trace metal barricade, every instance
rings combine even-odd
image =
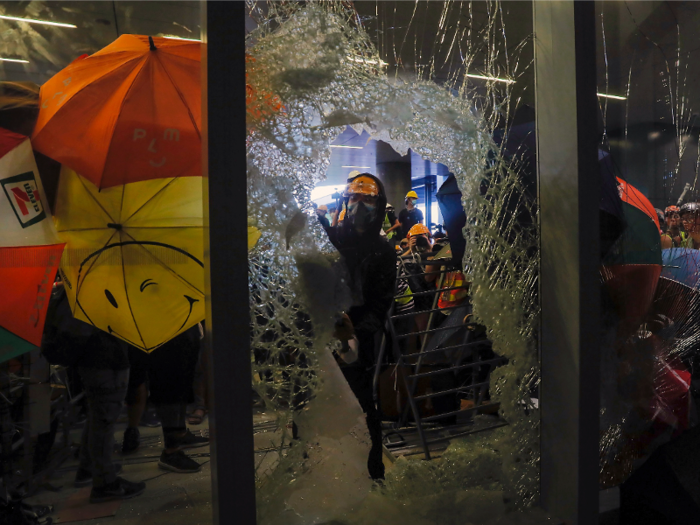
[[[405,448],[420,447],[426,459],[431,459],[431,446],[473,433],[500,427],[506,424],[500,417],[485,425],[474,425],[474,414],[498,412],[498,405],[490,401],[488,394],[489,377],[494,368],[505,363],[505,359],[494,355],[483,330],[469,321],[471,309],[468,297],[445,306],[448,301],[440,301],[440,296],[456,290],[467,293],[468,283],[452,286],[450,276],[461,269],[450,259],[431,259],[429,254],[412,254],[398,259],[395,291],[395,300],[388,314],[385,334],[381,344],[374,379],[375,403],[378,399],[378,387],[380,374],[390,346],[396,373],[403,385],[407,402],[400,408],[401,414],[388,433],[401,435],[414,430],[408,425],[411,415],[420,443]],[[405,300],[408,295],[415,301],[414,309],[398,314],[396,300]],[[409,353],[409,341],[420,344],[420,350]],[[399,293],[405,282],[409,282],[410,292]],[[406,440],[400,440],[397,445],[406,444]],[[387,340],[387,332],[391,341],[389,346]],[[443,409],[436,409],[436,403]]]

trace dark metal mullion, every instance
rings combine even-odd
[[[540,405],[541,441],[541,504],[550,514],[568,522],[583,524],[598,523],[599,406],[600,261],[599,242],[599,202],[600,186],[597,147],[598,142],[596,82],[595,7],[594,2],[532,2],[535,52],[538,185],[540,204],[541,253],[540,296],[542,316],[540,337],[541,371]]]
[[[253,431],[248,287],[246,145],[245,24],[245,2],[201,1],[202,51],[202,147],[205,238],[206,340],[210,378],[209,387],[213,510],[214,524],[256,525],[254,435]]]

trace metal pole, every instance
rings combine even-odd
[[[205,234],[206,306],[206,350],[209,354],[209,389],[213,511],[215,523],[222,525],[252,525],[256,523],[249,319],[247,245],[245,42],[245,2],[202,1],[202,146]]]
[[[535,40],[536,106],[541,226],[541,301],[542,311],[541,344],[542,381],[541,394],[541,503],[553,516],[578,524],[598,524],[599,353],[600,310],[599,257],[599,203],[600,187],[597,154],[598,133],[597,126],[595,20],[594,3],[566,1],[536,2],[533,6]]]

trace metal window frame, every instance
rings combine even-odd
[[[206,332],[206,351],[208,355],[213,517],[216,524],[255,525],[256,519],[255,481],[250,350],[250,321],[248,292],[245,52],[245,3],[241,1],[201,1],[202,49],[202,150],[205,240]],[[208,107],[217,109],[208,115]]]
[[[533,23],[535,36],[536,110],[540,209],[541,213],[541,268],[540,291],[542,313],[540,339],[541,371],[541,506],[555,516],[577,524],[598,523],[598,506],[600,338],[599,223],[600,179],[597,152],[598,147],[596,84],[595,3],[586,1],[534,1],[533,6]]]

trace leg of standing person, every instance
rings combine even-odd
[[[125,402],[127,406],[128,421],[128,425],[124,432],[122,444],[122,453],[132,453],[140,447],[140,433],[138,427],[146,407],[148,398],[148,390],[146,386],[150,362],[150,355],[132,346],[128,347],[128,354],[130,366],[130,374]]]
[[[208,382],[206,356],[204,351],[200,350],[196,368],[193,387],[194,399],[191,412],[187,415],[187,421],[189,425],[198,425],[202,424],[208,412],[207,407],[208,405],[206,400],[207,396],[207,390]]]
[[[352,364],[354,365],[340,366],[342,371],[366,416],[366,420],[371,442],[371,448],[369,453],[367,467],[370,475],[372,479],[377,480],[384,479],[385,469],[383,462],[381,416],[374,404],[372,386],[373,376],[372,369],[368,370],[365,366]]]
[[[194,399],[192,389],[194,378],[194,372],[199,354],[201,343],[199,328],[195,326],[154,351],[151,355],[152,359],[150,372],[151,388],[151,397],[162,423],[165,448],[162,452],[159,467],[166,470],[183,473],[199,472],[202,466],[184,454],[183,450],[208,445],[209,441],[208,437],[198,436],[188,430],[186,424],[186,404]]]
[[[122,407],[126,393],[129,375],[129,370],[109,370],[78,368],[83,381],[88,401],[88,420],[86,424],[87,429],[83,434],[84,440],[81,455],[81,468],[91,467],[93,478],[93,487],[90,498],[93,503],[137,496],[145,490],[145,483],[131,483],[117,476],[117,470],[112,460],[112,454],[114,446],[114,426]]]

